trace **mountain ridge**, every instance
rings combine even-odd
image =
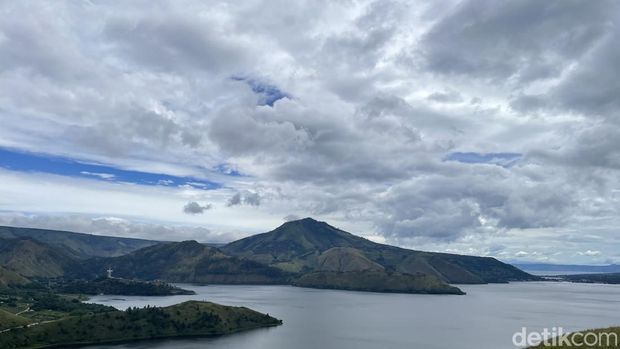
[[[422,293],[459,293],[447,284],[477,284],[535,280],[540,279],[493,258],[420,251],[377,243],[310,218],[285,223],[269,232],[250,236],[219,247],[200,243],[193,240],[178,242],[157,243],[149,240],[138,242],[148,245],[138,249],[136,245],[124,246],[132,251],[119,256],[99,256],[88,258],[67,246],[79,244],[90,239],[81,234],[78,238],[65,235],[74,233],[62,232],[64,238],[54,244],[40,242],[58,235],[53,230],[50,237],[41,237],[42,231],[38,231],[38,241],[33,236],[0,240],[0,267],[24,277],[79,279],[92,279],[104,276],[108,267],[113,269],[114,277],[143,280],[162,280],[168,282],[178,282],[224,284],[303,284],[324,288],[339,288],[393,292],[401,291]],[[117,247],[124,242],[113,237],[105,242],[113,246],[105,253],[99,247],[91,248],[91,253],[98,249],[100,254],[117,253]],[[393,285],[390,291],[384,284]],[[33,235],[31,230],[21,233]]]
[[[161,242],[153,240],[98,235],[60,230],[20,227],[4,226],[0,226],[0,238],[8,239],[23,238],[30,238],[46,244],[58,247],[63,249],[68,253],[79,259],[84,259],[92,257],[110,257],[122,255],[139,249],[145,247],[154,245]]]
[[[284,271],[253,261],[227,255],[218,249],[192,240],[187,241],[163,243],[138,250],[123,256],[91,259],[84,263],[83,271],[73,276],[91,278],[101,276],[107,268],[112,268],[115,276],[128,279],[163,280],[170,282],[210,283],[227,284],[275,284],[284,283],[286,274]]]

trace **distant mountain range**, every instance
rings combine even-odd
[[[555,280],[561,281],[565,281],[579,283],[592,283],[615,284],[620,284],[620,273],[590,273],[588,274],[580,274],[562,275],[558,277],[554,277]]]
[[[162,243],[155,241],[108,237],[75,233],[22,228],[0,227],[0,283],[23,283],[25,279],[62,277],[66,279],[92,279],[103,275],[110,266],[115,276],[120,278],[213,284],[293,284],[301,286],[387,292],[430,293],[462,293],[459,289],[447,284],[475,284],[533,280],[538,278],[493,258],[415,251],[376,243],[336,228],[326,223],[308,218],[285,223],[271,232],[256,235],[230,243],[219,248],[194,241]]]
[[[54,246],[62,250],[66,253],[76,258],[82,259],[94,257],[109,257],[120,256],[142,248],[160,243],[156,241],[140,239],[113,237],[71,232],[54,230],[0,226],[0,238],[5,239],[26,238],[30,238],[49,245]]]
[[[528,272],[536,274],[543,274],[547,275],[554,274],[565,274],[569,273],[573,274],[584,273],[620,273],[620,265],[611,264],[609,265],[582,265],[560,264],[530,263],[518,263],[513,265]]]

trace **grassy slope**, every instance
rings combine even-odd
[[[0,331],[6,329],[24,325],[30,322],[28,319],[21,317],[0,309]]]
[[[317,271],[335,271],[339,272],[360,271],[366,270],[381,271],[385,269],[384,267],[377,263],[370,260],[359,250],[353,248],[343,247],[334,247],[324,252],[318,256],[316,267]]]
[[[229,307],[207,302],[190,301],[169,307],[159,308],[140,309],[122,312],[118,311],[79,317],[74,317],[25,329],[19,329],[0,334],[0,348],[38,348],[56,345],[83,344],[127,341],[131,340],[189,336],[203,336],[222,335],[255,328],[280,325],[281,321],[267,315],[242,307]]]
[[[0,267],[0,286],[19,285],[24,285],[29,283],[29,280],[12,271],[6,269],[2,267]]]
[[[17,238],[15,239],[0,239],[0,266],[6,269],[14,272],[26,277],[56,277],[64,275],[67,270],[79,268],[79,264],[70,256],[57,248],[53,247],[30,238]]]
[[[616,349],[620,348],[620,346],[616,346],[615,340],[612,338],[610,341],[611,346],[607,346],[607,341],[604,336],[603,342],[601,345],[597,345],[593,347],[585,345],[579,336],[573,342],[578,346],[546,346],[542,344],[531,348],[545,348],[566,349],[570,348],[591,349]],[[609,327],[611,328],[591,330],[580,332],[584,334],[588,332],[601,333],[615,333],[618,339],[620,345],[620,327]],[[588,340],[592,343],[592,337]]]
[[[56,277],[64,275],[65,271],[68,269],[78,268],[78,265],[72,257],[55,248],[32,239],[28,238],[21,238],[17,239],[0,239],[0,266],[26,277]]]
[[[286,281],[286,274],[282,270],[252,261],[226,255],[216,248],[207,246],[194,241],[185,241],[177,243],[168,243],[148,247],[120,257],[92,260],[85,264],[90,273],[87,277],[95,277],[101,275],[109,265],[114,269],[114,275],[125,278],[137,278],[145,280],[153,280],[158,279],[173,282],[214,283],[225,284],[267,284],[282,283]]]
[[[45,290],[37,290],[30,288],[5,288],[0,290],[0,309],[13,314],[19,313],[22,318],[26,319],[30,323],[45,321],[58,320],[70,316],[82,316],[90,314],[114,311],[114,308],[98,304],[83,303],[80,301],[81,297],[73,295],[61,295]]]

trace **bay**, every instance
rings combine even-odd
[[[514,348],[512,336],[526,327],[528,332],[561,327],[566,331],[620,325],[620,285],[582,284],[554,282],[525,282],[521,283],[458,286],[468,294],[463,296],[391,294],[298,288],[289,286],[214,286],[178,285],[193,290],[198,294],[190,296],[150,297],[96,296],[89,301],[121,308],[147,306],[166,306],[189,300],[204,300],[232,306],[243,306],[272,315],[284,321],[283,326],[212,338],[145,341],[124,344],[89,346],[94,349],[167,349],[230,348],[241,349],[280,348],[313,349],[317,348],[360,349],[390,348],[451,349],[459,348],[474,349],[491,349]]]

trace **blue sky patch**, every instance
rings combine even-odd
[[[183,177],[129,170],[125,170],[105,165],[80,162],[69,158],[56,156],[25,152],[4,148],[0,148],[0,167],[14,171],[46,173],[65,176],[86,178],[103,181],[116,182],[123,182],[144,185],[177,186],[182,185],[190,185],[193,187],[207,190],[221,188],[221,184],[202,179],[190,177]]]
[[[506,167],[511,167],[522,158],[522,154],[518,153],[487,153],[465,152],[454,152],[447,155],[444,159],[446,161],[456,161],[471,164],[491,164]]]
[[[233,177],[246,177],[237,170],[233,168],[227,164],[222,164],[215,166],[214,169],[216,172],[224,174]]]
[[[252,90],[255,93],[260,97],[257,105],[267,105],[273,107],[274,103],[278,100],[285,98],[292,98],[288,94],[282,91],[277,87],[273,85],[254,79],[243,77],[237,76],[233,76],[232,79],[238,81],[242,81],[246,83]]]

